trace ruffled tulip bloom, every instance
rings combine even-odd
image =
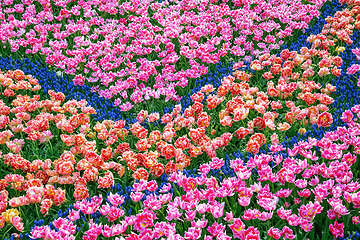
[[[22,232],[24,229],[23,223],[21,221],[22,219],[18,216],[13,217],[11,218],[11,222],[18,231]]]
[[[354,64],[347,69],[347,74],[354,74],[360,70],[360,65],[356,64]]]
[[[273,237],[275,239],[280,239],[281,237],[281,236],[280,232],[278,228],[271,227],[267,232],[268,236]]]
[[[336,238],[343,237],[344,235],[344,225],[343,223],[339,223],[336,221],[335,220],[334,224],[330,224],[329,227],[329,229],[332,235]]]

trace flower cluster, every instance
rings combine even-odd
[[[320,14],[319,9],[326,0],[316,1],[315,5],[303,4],[300,0],[292,1],[225,1],[219,5],[216,1],[175,1],[171,4],[148,1],[126,1],[121,3],[114,0],[105,3],[80,1],[77,6],[72,6],[71,1],[62,1],[51,4],[45,1],[36,6],[31,0],[17,4],[13,1],[4,1],[0,16],[3,22],[0,31],[6,52],[19,52],[22,48],[26,54],[46,55],[46,63],[64,70],[67,74],[77,75],[72,79],[76,85],[88,84],[103,97],[114,99],[114,104],[124,111],[130,110],[134,104],[154,98],[164,96],[166,101],[170,100],[179,101],[179,94],[175,91],[175,87],[185,87],[190,79],[195,79],[207,73],[209,64],[218,63],[220,59],[228,55],[249,60],[254,56],[279,48],[284,38],[306,28],[312,19]]]
[[[99,155],[96,140],[90,141],[93,135],[90,131],[90,117],[95,111],[92,107],[88,107],[86,101],[65,101],[65,95],[49,90],[50,99],[42,100],[40,96],[34,94],[41,89],[37,80],[19,70],[5,72],[0,72],[0,83],[2,87],[0,105],[0,158],[7,168],[24,175],[8,173],[0,180],[0,211],[4,217],[0,226],[4,226],[3,222],[10,222],[19,230],[24,229],[18,219],[17,208],[31,204],[40,204],[40,211],[43,215],[47,215],[51,206],[58,206],[65,202],[66,198],[65,189],[55,186],[67,184],[76,186],[73,193],[75,199],[81,200],[89,196],[88,182],[98,182],[98,188],[110,188],[114,183],[113,171],[123,175],[125,170],[120,164],[109,160],[114,156],[110,148],[100,149]],[[25,195],[18,195],[25,191]],[[8,205],[12,209],[7,209]]]
[[[309,124],[316,124],[320,127],[329,127],[332,122],[332,116],[328,111],[333,99],[329,95],[337,89],[327,82],[331,80],[330,76],[325,75],[339,76],[343,60],[339,56],[331,54],[330,47],[343,43],[342,38],[338,41],[327,35],[327,28],[332,32],[332,26],[337,24],[332,18],[327,18],[327,22],[334,22],[325,26],[321,34],[310,36],[308,40],[313,43],[310,49],[305,47],[301,49],[300,53],[283,50],[279,57],[266,53],[251,63],[250,68],[254,70],[253,74],[240,70],[236,70],[233,75],[223,79],[221,85],[216,89],[211,85],[204,86],[201,91],[191,96],[194,104],[182,111],[179,104],[170,112],[161,117],[161,122],[166,125],[162,130],[158,129],[150,131],[141,125],[146,121],[150,123],[159,120],[160,116],[156,113],[149,114],[146,110],[140,111],[137,116],[138,123],[133,124],[129,130],[135,138],[135,144],[131,144],[134,139],[129,137],[123,121],[117,121],[123,125],[118,127],[115,122],[107,120],[96,124],[94,129],[97,133],[98,140],[102,140],[110,151],[120,155],[120,159],[125,162],[129,169],[134,171],[133,178],[138,179],[148,179],[150,174],[158,178],[164,173],[169,174],[174,171],[181,170],[190,165],[190,161],[206,152],[210,158],[217,156],[216,151],[227,146],[230,142],[235,145],[241,145],[244,138],[248,147],[241,149],[256,155],[261,147],[269,141],[272,145],[271,149],[281,150],[279,135],[283,137],[283,132],[288,130],[287,135],[298,132],[304,133]],[[335,14],[335,19],[342,15],[350,16],[348,9]],[[343,24],[339,31],[352,27],[350,19],[347,25]],[[243,68],[243,61],[234,65],[235,69]],[[266,92],[258,90],[266,88]],[[122,142],[118,142],[120,135]]]
[[[290,156],[286,158],[274,153],[257,155],[249,160],[245,166],[243,159],[237,159],[226,162],[214,157],[209,164],[202,164],[198,175],[190,176],[181,172],[173,172],[168,178],[169,183],[163,183],[159,187],[155,181],[141,180],[133,184],[131,196],[128,204],[122,205],[127,197],[117,193],[108,193],[107,203],[102,203],[103,200],[101,196],[77,202],[67,216],[56,219],[53,223],[58,225],[58,231],[53,230],[48,226],[35,227],[32,231],[32,237],[37,238],[63,239],[74,235],[68,229],[82,223],[84,219],[81,214],[93,214],[96,224],[92,218],[82,233],[84,239],[92,239],[99,236],[132,239],[144,238],[157,239],[164,237],[168,239],[251,239],[263,239],[267,236],[277,239],[302,239],[309,234],[318,234],[317,231],[326,232],[336,238],[344,236],[344,230],[356,229],[360,218],[355,212],[360,205],[359,198],[360,182],[353,180],[358,164],[359,144],[360,124],[354,122],[355,116],[360,114],[360,104],[344,113],[342,118],[350,127],[339,127],[336,131],[327,133],[325,137],[319,140],[313,138],[300,142],[294,148],[287,150]],[[220,181],[209,173],[210,170],[216,170],[226,165],[235,172],[235,176]],[[124,211],[136,207],[136,214],[127,216]],[[349,217],[350,211],[355,213]],[[268,223],[260,226],[261,222]],[[105,217],[109,221],[104,223]]]

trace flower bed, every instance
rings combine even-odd
[[[1,159],[0,182],[0,225],[5,237],[17,238],[70,239],[93,239],[107,237],[114,239],[272,239],[316,239],[339,238],[352,234],[356,239],[358,226],[358,162],[359,146],[357,139],[359,126],[358,55],[360,46],[354,41],[359,35],[359,7],[356,2],[347,1],[347,8],[337,11],[334,17],[327,17],[325,26],[315,35],[308,36],[308,47],[298,47],[301,40],[276,54],[255,52],[251,62],[237,61],[228,68],[231,72],[209,83],[197,86],[188,99],[171,109],[167,108],[162,116],[150,107],[134,113],[134,119],[105,119],[103,114],[92,116],[99,109],[89,106],[85,98],[93,105],[111,107],[111,102],[90,96],[90,86],[62,87],[68,79],[53,75],[55,89],[64,88],[71,98],[66,98],[63,93],[53,91],[49,79],[52,73],[48,71],[37,72],[39,80],[19,70],[0,73],[2,96],[0,126]],[[153,4],[168,9],[191,8],[197,5],[179,1],[165,6]],[[13,61],[14,67],[37,66],[29,61]],[[164,25],[171,25],[169,20],[175,14],[171,11],[162,18]],[[210,3],[209,8],[225,8],[226,4]],[[238,8],[248,6],[241,2],[231,2]],[[96,3],[101,11],[108,7],[102,3]],[[45,83],[44,95],[38,82]],[[250,5],[250,11],[258,7]]]
[[[209,175],[209,171],[221,168],[225,163],[221,159],[213,158],[211,162],[200,166],[200,176],[190,177],[178,172],[170,174],[168,180],[159,185],[154,181],[140,181],[133,184],[131,196],[116,187],[119,192],[110,191],[105,200],[100,196],[78,202],[48,226],[36,226],[32,231],[32,236],[36,238],[50,237],[55,238],[67,237],[79,234],[74,229],[79,228],[85,239],[92,239],[101,235],[106,237],[125,236],[129,239],[147,238],[156,239],[163,237],[170,239],[217,239],[267,239],[271,238],[295,239],[316,239],[321,231],[324,239],[342,237],[349,231],[358,229],[359,219],[356,209],[359,205],[358,195],[359,182],[351,180],[358,177],[356,156],[359,152],[359,143],[352,138],[358,138],[360,125],[352,120],[359,114],[360,105],[357,105],[343,114],[343,119],[350,127],[339,127],[337,131],[327,133],[325,137],[319,140],[310,137],[308,141],[299,142],[295,148],[289,150],[290,157],[285,159],[276,154],[262,154],[250,159],[246,164],[240,159],[231,160],[229,164],[235,173],[233,177],[220,180]],[[89,224],[89,229],[83,229],[85,224]],[[309,154],[314,156],[309,162]],[[90,221],[86,219],[91,215]]]
[[[189,79],[197,78],[207,73],[210,65],[230,57],[249,60],[254,56],[279,48],[284,38],[305,29],[313,18],[319,16],[319,9],[326,0],[312,1],[313,4],[304,4],[299,0],[293,1],[289,4],[283,1],[274,1],[270,3],[266,1],[224,1],[220,4],[216,1],[176,1],[160,3],[151,1],[134,1],[119,3],[117,1],[81,3],[77,7],[70,1],[39,2],[35,5],[30,1],[21,2],[5,1],[3,5],[1,35],[4,48],[2,53],[10,55],[12,51],[22,57],[29,54],[35,54],[36,58],[42,59],[46,57],[45,62],[75,76],[73,80],[75,85],[89,84],[91,91],[98,92],[102,96],[109,99],[114,98],[114,106],[120,106],[122,111],[128,111],[135,105],[153,98],[157,99],[161,97],[167,100],[180,101],[177,89],[187,87]]]
[[[32,61],[27,58],[23,61],[20,59],[12,59],[16,56],[10,56],[10,58],[0,58],[0,68],[9,70],[22,69],[26,74],[30,74],[38,78],[45,92],[49,89],[64,93],[68,99],[85,99],[97,110],[94,119],[97,121],[101,121],[106,119],[117,120],[123,119],[128,123],[134,123],[137,121],[134,117],[123,112],[118,108],[113,107],[111,100],[99,98],[97,93],[91,92],[91,88],[86,85],[82,86],[77,86],[72,83],[68,76],[57,75],[54,71],[50,71],[46,68],[42,67],[42,63],[37,61]],[[221,64],[217,64],[213,71],[210,70],[208,76],[202,79],[198,79],[192,84],[196,87],[190,89],[188,94],[183,96],[180,103],[183,109],[189,106],[191,102],[190,96],[200,90],[202,86],[210,83],[217,87],[221,84],[221,79],[232,73],[233,63],[229,63],[221,62]],[[297,52],[303,46],[311,47],[311,44],[306,44],[307,35],[316,34],[320,32],[327,16],[331,16],[337,11],[341,9],[341,5],[336,1],[332,1],[331,4],[326,3],[323,7],[323,11],[312,28],[306,29],[306,32],[298,37],[298,40],[294,42]],[[161,113],[166,113],[171,112],[174,106],[171,107],[159,108],[155,109]],[[294,41],[295,37],[291,39],[286,39],[286,43]],[[282,50],[286,48],[285,45],[281,45]],[[293,45],[289,48],[294,51]],[[300,43],[300,39],[305,40]]]

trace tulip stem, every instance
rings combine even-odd
[[[50,142],[48,142],[50,146],[51,153],[53,156],[53,148],[51,142],[51,140],[48,141]]]
[[[38,209],[38,205],[37,207],[38,203],[35,203],[36,210],[38,218],[39,220],[40,218],[39,212]]]
[[[14,225],[10,225],[9,224],[10,228],[8,228],[8,230],[4,233],[3,238],[4,239],[6,235],[10,230],[13,226]]]
[[[225,197],[225,200],[231,211],[232,213],[232,209],[230,203],[229,205],[228,197]]]

